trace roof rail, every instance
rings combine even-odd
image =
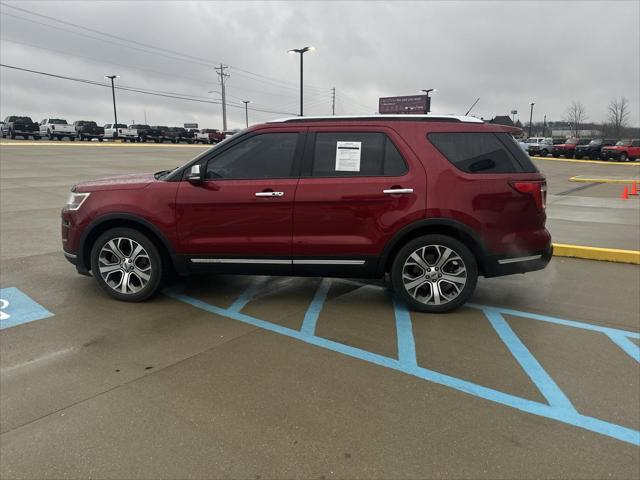
[[[458,115],[438,115],[390,114],[383,114],[375,115],[356,115],[334,116],[319,116],[289,117],[273,120],[266,123],[283,123],[306,122],[333,122],[366,120],[367,121],[387,121],[391,120],[402,121],[422,121],[445,122],[484,123],[482,120],[475,117]]]

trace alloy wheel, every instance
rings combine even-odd
[[[417,249],[407,257],[402,270],[402,280],[404,288],[416,301],[426,305],[444,305],[456,299],[462,292],[467,281],[467,268],[459,254],[449,247],[438,245],[428,245]]]
[[[129,238],[123,237],[118,237],[110,240],[101,248],[98,258],[98,267],[101,277],[108,286],[115,291],[122,294],[134,294],[140,292],[147,284],[151,277],[151,261],[148,253],[141,244]]]

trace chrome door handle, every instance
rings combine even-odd
[[[267,192],[256,192],[255,195],[257,197],[280,197],[284,196],[284,192],[275,191],[271,191]]]
[[[410,188],[395,188],[393,189],[387,189],[383,190],[384,195],[385,194],[391,195],[404,194],[412,194],[414,189]]]

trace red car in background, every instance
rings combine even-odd
[[[603,160],[607,160],[611,159],[619,161],[627,161],[640,159],[640,139],[634,139],[630,140],[624,140],[618,141],[615,145],[603,147],[601,151],[601,157]]]
[[[557,158],[562,155],[566,158],[573,158],[575,154],[576,146],[579,145],[588,145],[591,141],[591,139],[568,138],[565,143],[561,144],[553,145],[551,149],[551,153],[553,157]]]

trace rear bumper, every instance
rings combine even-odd
[[[483,267],[484,267],[484,277],[493,277],[533,271],[544,269],[550,261],[553,254],[553,247],[550,243],[549,246],[542,251],[534,252],[524,252],[516,257],[510,256],[489,256],[485,258]]]

